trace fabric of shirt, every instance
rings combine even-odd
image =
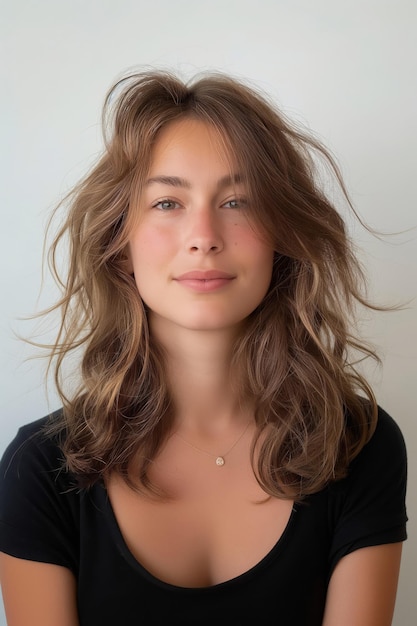
[[[210,587],[186,588],[168,584],[151,575],[134,557],[125,543],[103,484],[99,483],[87,490],[74,489],[75,479],[62,468],[62,452],[56,442],[43,434],[46,417],[22,427],[3,455],[0,466],[0,550],[19,558],[61,565],[71,570],[77,579],[79,622],[81,626],[97,626],[229,624],[270,624],[272,615],[281,626],[319,626],[322,621],[328,582],[337,563],[346,554],[364,547],[404,541],[406,537],[406,449],[401,431],[392,418],[380,408],[376,431],[370,441],[350,465],[348,476],[295,505],[285,530],[269,553],[255,566],[233,579]]]

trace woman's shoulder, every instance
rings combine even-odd
[[[80,504],[80,498],[74,478],[65,468],[64,456],[59,444],[59,434],[53,434],[49,427],[55,420],[59,423],[61,412],[55,413],[21,426],[3,454],[0,463],[0,550],[20,558],[64,565],[75,571],[77,566],[73,554],[77,539]]]
[[[354,471],[357,466],[369,466],[369,471],[373,467],[378,466],[380,470],[388,464],[392,466],[393,462],[398,467],[406,468],[407,454],[405,440],[401,429],[397,421],[385,410],[380,406],[378,406],[378,415],[375,429],[370,439],[358,455],[352,462],[350,471]]]
[[[366,516],[369,526],[368,531],[373,526],[374,530],[389,520],[392,527],[397,526],[403,526],[407,520],[406,506],[407,472],[407,454],[405,440],[400,427],[394,418],[381,407],[378,407],[378,417],[375,429],[370,439],[349,465],[346,477],[330,485],[335,516],[341,515],[351,523],[356,519],[363,521]]]
[[[60,445],[61,433],[56,429],[52,428],[54,424],[61,423],[62,410],[60,409],[41,418],[23,425],[19,427],[16,434],[5,449],[0,462],[0,485],[12,481],[26,482],[28,485],[36,483],[39,485],[39,479],[49,480],[56,474],[60,474],[64,464],[64,457]]]

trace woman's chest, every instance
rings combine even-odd
[[[318,626],[321,622],[327,585],[329,537],[325,499],[300,506],[287,503],[287,511],[279,507],[254,509],[231,493],[229,500],[217,498],[217,516],[203,506],[197,516],[198,502],[173,507],[162,505],[153,511],[146,511],[144,506],[126,504],[125,514],[130,518],[130,525],[115,499],[116,489],[111,493],[112,507],[105,489],[101,487],[93,490],[81,506],[80,563],[78,579],[78,599],[81,625],[98,624],[112,626],[116,623],[136,624],[140,621],[147,624],[180,623],[185,626],[197,623],[244,624],[250,621],[259,624],[270,623],[271,615],[276,613],[283,625]],[[289,513],[291,519],[286,524],[285,513]],[[285,528],[282,538],[280,528]]]
[[[171,475],[165,485],[174,494],[171,499],[163,500],[145,498],[132,490],[119,478],[114,478],[109,482],[108,489],[111,505],[121,533],[132,555],[151,574],[164,582],[183,587],[206,587],[227,581],[244,573],[261,561],[270,551],[282,536],[291,515],[293,502],[267,497],[257,483],[250,468],[236,472],[229,468],[212,467],[213,472],[188,471],[186,475]]]

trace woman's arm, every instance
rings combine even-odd
[[[0,578],[7,622],[7,626],[79,626],[76,602],[76,587],[74,575],[66,568],[56,565],[25,560],[0,553]]]
[[[327,599],[323,626],[391,626],[395,603],[400,566],[402,543],[395,543],[358,549],[342,558],[337,565],[330,580]]]

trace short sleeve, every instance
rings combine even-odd
[[[0,463],[0,550],[18,558],[61,565],[69,568],[75,572],[77,568],[77,512],[76,499],[66,472],[62,470],[62,453],[57,445],[43,434],[44,419],[22,427],[4,453]]]
[[[330,556],[330,572],[342,557],[360,548],[388,543],[402,542],[407,538],[406,525],[407,520],[406,503],[407,463],[406,447],[401,430],[394,420],[383,409],[379,408],[377,427],[371,439],[352,463],[347,477],[330,487],[330,504],[329,508],[330,522],[333,528],[333,539]]]

